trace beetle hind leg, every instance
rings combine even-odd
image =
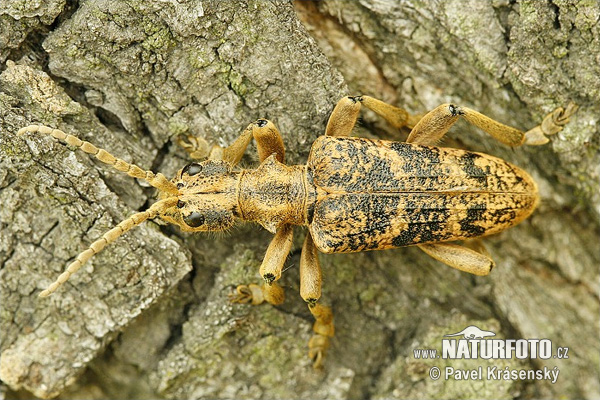
[[[437,243],[433,244],[425,244],[417,245],[420,249],[433,258],[453,268],[479,276],[484,276],[489,274],[494,267],[495,264],[481,243],[475,243],[477,249],[473,249],[451,243]]]
[[[526,132],[525,135],[525,140],[524,144],[531,145],[541,145],[547,143],[549,140],[546,135],[552,135],[560,132],[569,121],[570,117],[577,111],[578,107],[575,103],[571,102],[566,109],[562,107],[559,107],[547,115],[543,120],[541,124]]]
[[[451,104],[442,104],[428,113],[418,122],[409,135],[407,143],[423,145],[436,145],[454,123],[461,117],[471,124],[479,128],[503,144],[510,146],[533,145],[543,145],[549,141],[546,136],[554,134],[562,130],[564,125],[569,122],[569,118],[577,111],[577,106],[573,102],[565,108],[559,107],[545,117],[541,124],[526,132],[503,124],[474,110],[465,107],[461,107]]]
[[[314,334],[309,341],[309,350],[308,354],[313,363],[314,368],[320,368],[329,346],[330,338],[334,336],[334,329],[333,316],[331,308],[318,303],[321,293],[321,270],[316,247],[312,239],[310,232],[308,232],[302,249],[300,264],[300,292],[301,296],[306,302],[311,313],[315,319],[313,327]]]

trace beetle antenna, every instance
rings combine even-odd
[[[178,198],[174,197],[169,198],[156,202],[148,209],[142,212],[137,213],[122,221],[116,226],[108,231],[99,239],[94,242],[85,250],[79,254],[76,258],[56,280],[46,289],[39,294],[39,297],[46,297],[53,293],[75,273],[94,255],[99,253],[109,244],[113,242],[118,238],[125,233],[148,219],[152,219],[161,214],[168,208],[176,204]]]
[[[92,155],[100,161],[111,166],[120,171],[125,173],[129,176],[147,181],[150,185],[160,190],[174,195],[178,194],[178,190],[175,184],[169,181],[163,174],[150,171],[146,171],[134,164],[130,164],[123,160],[115,157],[103,149],[100,149],[91,143],[82,140],[73,135],[67,134],[60,130],[40,125],[30,125],[19,130],[17,134],[21,135],[27,132],[46,134],[78,148],[84,152]]]

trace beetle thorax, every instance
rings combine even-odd
[[[305,166],[287,166],[277,161],[274,156],[267,158],[256,170],[245,170],[241,173],[238,196],[239,212],[242,219],[259,223],[273,234],[281,224],[287,223],[297,225],[302,225],[306,223],[306,205]]]

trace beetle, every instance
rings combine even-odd
[[[262,118],[248,126],[233,144],[225,148],[214,145],[205,161],[192,163],[179,170],[172,180],[117,158],[106,151],[59,130],[35,124],[21,129],[17,133],[36,132],[52,136],[89,154],[134,178],[143,179],[159,190],[159,200],[147,209],[125,219],[82,252],[50,286],[39,294],[42,298],[54,292],[89,259],[126,232],[148,219],[158,218],[178,226],[185,232],[222,231],[232,227],[236,220],[255,222],[274,234],[260,268],[262,284],[239,285],[231,296],[233,302],[257,305],[263,303],[279,304],[284,300],[283,288],[278,284],[286,257],[291,250],[294,225],[306,226],[308,230],[302,249],[300,263],[300,292],[315,320],[308,353],[315,367],[320,367],[334,332],[333,315],[330,308],[319,303],[321,292],[321,270],[317,252],[338,253],[385,249],[415,245],[434,258],[454,268],[477,275],[487,275],[495,265],[483,247],[473,249],[450,242],[474,239],[499,232],[521,222],[532,213],[539,201],[536,184],[525,171],[501,159],[486,154],[434,146],[460,117],[509,146],[540,145],[549,142],[546,136],[559,132],[578,108],[572,103],[566,108],[559,107],[545,117],[541,124],[526,132],[502,124],[476,111],[451,104],[442,104],[423,116],[409,114],[404,110],[368,96],[351,96],[340,99],[329,118],[325,134],[314,141],[306,165],[288,166],[284,164],[285,151],[281,134],[271,121]],[[395,128],[407,127],[412,129],[405,143],[352,137],[350,135],[363,105],[382,117]],[[255,169],[235,169],[253,137],[256,142],[261,164]],[[195,153],[194,144],[188,144],[188,152]]]

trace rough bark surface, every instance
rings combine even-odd
[[[598,398],[600,394],[599,288],[600,184],[600,6],[594,1],[403,1],[245,2],[109,0],[30,2],[7,0],[0,5],[0,375],[2,396],[9,398],[323,398]],[[169,175],[188,161],[176,142],[177,135],[194,134],[214,143],[229,144],[248,123],[262,116],[274,120],[284,136],[288,163],[304,163],[312,141],[323,132],[327,118],[340,96],[367,93],[419,114],[447,101],[469,106],[507,124],[525,129],[535,126],[547,112],[572,100],[582,107],[568,126],[544,147],[509,149],[460,121],[443,144],[499,155],[531,172],[540,187],[542,204],[528,221],[485,242],[498,266],[489,277],[473,277],[445,267],[414,248],[357,254],[320,256],[324,275],[323,302],[333,306],[337,331],[323,371],[313,371],[306,353],[313,320],[298,294],[298,262],[304,232],[299,228],[282,282],[288,295],[282,307],[231,306],[226,296],[236,284],[258,282],[258,267],[271,235],[256,226],[243,225],[224,235],[184,235],[175,228],[146,223],[125,235],[90,262],[51,298],[37,299],[37,293],[50,283],[79,251],[124,218],[154,201],[154,190],[50,139],[30,134],[17,138],[16,130],[31,123],[46,124],[88,140],[122,158]],[[413,357],[413,349],[441,347],[441,337],[470,325],[495,332],[499,338],[549,338],[555,346],[570,347],[567,360],[420,360]],[[430,367],[475,368],[479,366],[518,369],[559,368],[559,381],[486,380],[478,381],[430,380]],[[369,113],[365,113],[358,134],[403,140],[405,132],[395,132]],[[257,158],[252,147],[242,163],[255,166]]]

